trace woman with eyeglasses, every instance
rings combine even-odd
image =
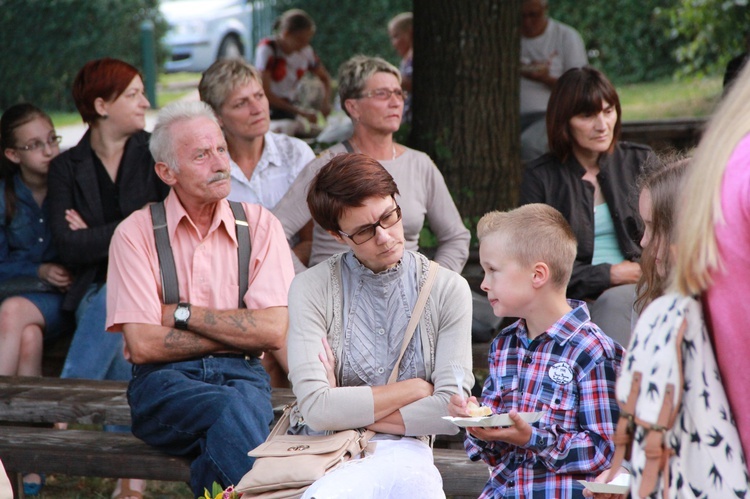
[[[59,154],[60,139],[49,116],[32,104],[18,104],[7,109],[0,119],[0,144],[2,151],[0,162],[0,289],[2,294],[0,308],[0,375],[42,376],[43,341],[58,337],[72,329],[72,321],[62,310],[63,294],[72,281],[72,273],[60,263],[58,254],[52,243],[47,196],[48,173],[51,160]],[[24,495],[38,495],[43,485],[43,476],[36,473],[28,473],[23,476]]]
[[[440,266],[412,337],[405,341],[409,321],[428,273],[429,259],[418,253],[406,250],[403,212],[398,203],[399,187],[380,162],[365,154],[343,154],[334,156],[316,175],[307,194],[307,206],[316,223],[347,250],[296,276],[290,288],[288,344],[289,376],[303,421],[293,431],[307,433],[363,428],[374,431],[377,444],[362,461],[342,466],[316,481],[302,497],[335,497],[444,498],[441,477],[433,462],[430,437],[436,434],[455,434],[458,428],[441,417],[448,416],[447,405],[452,394],[460,393],[467,398],[473,382],[471,367],[471,296],[467,282],[458,274]],[[406,353],[397,365],[404,343]],[[387,383],[395,370],[395,382]]]
[[[304,201],[308,187],[316,173],[335,156],[349,151],[366,154],[379,162],[393,177],[400,191],[398,201],[401,207],[406,250],[417,251],[420,233],[426,221],[437,239],[437,249],[434,258],[441,266],[457,272],[461,271],[468,257],[470,235],[464,224],[441,174],[430,158],[425,154],[396,143],[392,135],[400,128],[405,94],[401,87],[401,77],[398,69],[381,58],[358,55],[345,62],[339,70],[339,95],[345,110],[352,120],[354,130],[351,138],[330,148],[305,167],[273,211],[284,227],[288,239],[292,238],[312,217]],[[344,249],[339,241],[315,223],[309,265],[313,266]],[[306,268],[298,261],[294,261],[298,272]]]
[[[105,58],[87,62],[76,76],[73,86],[73,96],[76,106],[89,129],[77,145],[53,160],[49,177],[52,232],[63,262],[74,271],[75,277],[68,290],[63,307],[76,313],[76,330],[60,377],[69,378],[127,380],[131,379],[131,365],[123,356],[122,334],[105,332],[106,284],[109,244],[116,227],[127,216],[149,203],[163,200],[169,189],[155,174],[154,163],[148,148],[149,135],[145,130],[145,114],[150,106],[145,94],[142,78],[136,68],[120,60]],[[118,480],[114,496],[123,499],[142,496],[143,481]]]

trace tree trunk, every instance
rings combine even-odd
[[[517,203],[521,171],[519,136],[519,102],[520,0],[474,0],[463,2],[452,0],[414,0],[414,44],[413,123],[410,142],[415,148],[429,154],[441,170],[464,220],[474,229],[478,218],[488,211],[514,208]]]

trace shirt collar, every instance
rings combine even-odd
[[[283,161],[280,150],[272,136],[272,132],[268,131],[264,136],[264,144],[261,156],[253,172],[261,171],[272,166],[276,167],[283,166]],[[251,179],[248,179],[235,161],[230,156],[230,175],[234,178],[242,182],[249,183]]]
[[[175,234],[178,226],[182,223],[189,224],[193,229],[197,231],[193,222],[184,208],[175,191],[172,188],[164,202],[168,223],[168,228],[170,241],[174,242]],[[222,227],[236,246],[237,244],[234,216],[227,200],[223,199],[218,202],[211,225],[209,230],[209,234]],[[177,223],[169,223],[170,220]]]
[[[590,321],[590,315],[586,304],[584,301],[570,299],[566,300],[571,307],[573,309],[564,315],[542,334],[546,334],[553,340],[562,345],[566,343],[584,325]],[[528,331],[525,319],[520,319],[516,323],[504,329],[501,333],[506,336],[514,333],[521,337],[528,337]]]

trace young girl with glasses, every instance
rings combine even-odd
[[[70,284],[72,276],[69,270],[59,263],[57,251],[52,243],[47,196],[47,176],[51,159],[58,155],[60,140],[48,115],[31,104],[20,104],[7,109],[0,119],[0,143],[2,150],[0,161],[0,291],[4,299],[0,305],[0,375],[42,376],[43,342],[61,335],[72,328],[70,319],[61,309],[63,294]],[[44,478],[35,472],[24,475],[24,494],[38,495],[43,485]]]

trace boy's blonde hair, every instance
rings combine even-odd
[[[503,212],[495,211],[485,214],[478,223],[477,234],[480,243],[489,236],[498,235],[503,237],[503,249],[522,266],[531,266],[540,261],[546,263],[549,268],[551,283],[558,289],[565,289],[569,281],[577,252],[577,240],[569,224],[560,212],[548,205],[537,203],[522,206],[513,210]]]

